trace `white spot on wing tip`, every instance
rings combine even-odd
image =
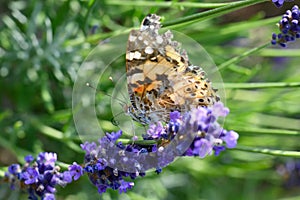
[[[137,37],[136,36],[130,35],[129,38],[130,43],[131,42],[135,41]]]
[[[126,59],[129,60],[133,60],[135,54],[132,52],[130,52],[126,54]]]
[[[149,46],[148,45],[145,49],[145,53],[148,54],[152,54],[153,53],[153,49]]]
[[[135,51],[134,54],[133,58],[136,59],[140,59],[141,55],[141,53],[137,51]]]

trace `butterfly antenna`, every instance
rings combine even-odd
[[[122,104],[120,105],[124,104],[122,105],[126,105],[126,102],[121,99],[114,97],[110,94],[108,94],[104,91],[100,90],[93,86],[89,83],[87,81],[86,86],[91,88],[97,91],[97,92],[101,92],[107,96],[108,96],[117,100],[121,102]]]
[[[112,77],[110,75],[109,79],[113,84],[115,87],[116,85]],[[120,95],[124,98],[122,99],[126,99],[126,97],[122,91],[119,91]],[[122,104],[123,102],[123,106],[128,104],[125,102],[125,104],[123,100]]]

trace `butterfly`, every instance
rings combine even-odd
[[[144,125],[151,124],[159,121],[164,122],[168,122],[170,113],[174,111],[185,112],[197,107],[202,106],[208,107],[220,100],[216,92],[217,90],[213,88],[210,81],[205,77],[205,73],[201,67],[193,65],[189,61],[186,51],[180,49],[180,44],[176,41],[172,40],[173,36],[172,32],[168,31],[162,34],[158,32],[161,27],[160,20],[161,17],[155,14],[149,14],[143,20],[139,30],[132,30],[129,35],[127,44],[126,57],[126,66],[127,84],[130,101],[130,105],[126,109],[129,116],[134,120]]]

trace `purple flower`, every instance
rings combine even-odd
[[[54,195],[55,194],[50,193],[46,193],[44,196],[43,200],[55,200],[56,199]]]
[[[63,171],[62,180],[67,183],[71,183],[72,181],[72,175],[70,171],[65,171],[64,173]]]
[[[68,183],[72,182],[72,177],[74,177],[74,180],[79,178],[79,175],[82,174],[82,168],[80,171],[80,166],[74,163],[70,167],[70,171],[66,171],[62,173],[59,172],[59,167],[55,165],[57,160],[57,156],[56,153],[46,152],[42,152],[37,156],[36,160],[30,155],[25,157],[24,159],[26,162],[23,167],[17,164],[13,164],[8,168],[8,172],[5,173],[6,181],[11,182],[11,187],[13,190],[16,184],[21,185],[21,189],[26,189],[29,195],[29,199],[38,199],[38,198],[51,200],[55,199],[56,185],[64,186]]]
[[[150,125],[148,130],[147,131],[147,136],[143,138],[152,139],[157,139],[163,137],[163,135],[166,135],[165,126],[164,128],[161,122],[156,123],[158,124],[154,124]]]
[[[118,131],[119,132],[107,134],[99,140],[99,145],[95,145],[95,143],[91,143],[85,142],[84,145],[81,145],[84,150],[86,150],[85,161],[85,166],[83,169],[89,177],[91,182],[97,187],[100,194],[104,193],[108,188],[120,191],[118,192],[124,192],[132,188],[133,184],[132,182],[128,182],[124,180],[125,177],[129,177],[133,179],[139,175],[141,176],[145,173],[139,172],[140,164],[134,158],[130,158],[126,156],[126,152],[130,152],[137,156],[143,157],[142,155],[148,152],[148,150],[133,144],[124,145],[120,142],[117,144],[113,143],[121,136],[122,132]],[[134,170],[135,168],[135,173],[126,172],[118,169],[117,167],[112,166],[118,166],[127,165]],[[80,165],[73,165],[68,169],[71,171],[80,171],[76,173],[78,176],[82,174]],[[92,147],[96,149],[92,149]]]
[[[80,145],[83,150],[89,153],[97,147],[96,143],[95,142],[89,143],[90,142],[85,142],[85,143]]]
[[[49,152],[51,153],[47,152],[43,152],[38,155],[37,161],[39,164],[44,165],[48,167],[54,167],[55,165],[56,160],[57,162],[57,154],[55,153]]]
[[[299,24],[300,16],[299,18],[300,14],[299,8],[296,4],[292,9],[293,10],[287,10],[285,14],[282,17],[282,18],[279,23],[279,27],[280,33],[278,34],[273,33],[272,36],[271,44],[275,45],[278,44],[283,47],[286,47],[288,42],[290,42],[294,41],[298,38],[300,38],[300,22]]]
[[[212,107],[208,108],[201,107],[199,108],[193,109],[184,117],[186,118],[181,125],[180,129],[185,131],[187,134],[195,136],[193,141],[188,149],[184,152],[183,156],[198,156],[201,158],[203,158],[215,151],[215,155],[219,155],[220,152],[225,150],[225,146],[221,146],[224,141],[227,148],[233,148],[237,145],[238,134],[233,131],[225,131],[222,127],[218,122],[218,117],[225,117],[229,113],[229,109],[225,107],[221,102],[216,102]]]
[[[26,155],[28,156],[25,156],[24,160],[28,163],[32,162],[34,159],[35,158],[31,155]]]
[[[69,166],[69,168],[68,168],[72,177],[75,179],[73,180],[77,180],[83,175],[83,171],[84,172],[82,167],[75,162],[74,161],[73,165]]]
[[[115,142],[118,138],[119,140],[119,138],[122,134],[122,132],[120,129],[119,131],[110,133],[106,133],[106,138],[110,140],[111,142]]]
[[[199,152],[199,157],[202,158],[203,158],[212,153],[212,147],[213,147],[209,141],[204,139],[201,140],[201,145],[199,149],[200,149]]]
[[[213,147],[215,157],[216,156],[217,156],[223,151],[227,149],[223,146],[217,146],[217,145]]]
[[[21,166],[18,164],[13,164],[8,167],[8,172],[13,175],[16,175],[21,172]]]
[[[96,185],[98,189],[98,193],[101,194],[105,192],[106,192],[106,190],[108,186],[100,184],[96,184]]]
[[[235,147],[237,143],[237,138],[238,140],[239,136],[236,132],[231,130],[231,131],[226,132],[228,131],[226,131],[222,132],[226,135],[224,136],[222,136],[221,139],[225,141],[227,148],[233,148]]]
[[[225,108],[223,104],[224,103],[218,102],[214,104],[213,107],[213,115],[216,117],[222,116],[223,117],[227,116],[229,112],[229,110],[226,106]]]
[[[194,145],[193,154],[195,155],[199,154],[197,155],[201,158],[207,157],[206,156],[212,152],[212,146],[210,142],[208,140],[204,139],[199,139],[201,140],[197,140]]]
[[[8,171],[6,173],[5,171],[4,180],[5,182],[9,182],[10,184],[10,188],[13,190],[17,187],[15,186],[19,183],[18,179],[20,178],[21,169],[22,170],[20,165],[18,164],[13,164],[8,167]]]
[[[30,167],[28,168],[27,168],[25,172],[23,172],[21,177],[22,177],[23,180],[25,180],[25,184],[30,185],[28,184],[33,184],[37,182],[38,182],[38,180],[39,174],[35,168]]]
[[[31,156],[25,156],[26,165],[22,166],[15,164],[11,165],[4,176],[13,184],[18,181],[25,186],[29,194],[29,199],[38,199],[38,198],[51,200],[55,199],[56,185],[64,186],[68,183],[79,179],[85,172],[90,180],[97,188],[100,194],[104,193],[108,189],[118,190],[119,193],[126,192],[134,186],[133,182],[127,180],[145,176],[145,170],[154,169],[156,173],[160,173],[165,166],[174,161],[177,156],[196,156],[203,158],[210,154],[214,151],[215,155],[219,155],[219,153],[227,148],[233,148],[237,145],[238,134],[233,131],[225,131],[218,122],[219,117],[224,117],[229,113],[229,109],[225,107],[222,103],[216,103],[210,107],[199,107],[185,113],[180,113],[177,111],[171,113],[169,123],[165,125],[159,122],[155,124],[150,125],[146,136],[143,137],[144,141],[135,140],[128,143],[123,143],[117,140],[122,136],[122,131],[108,133],[103,137],[98,140],[98,143],[92,142],[86,142],[80,146],[86,152],[85,154],[83,167],[75,162],[69,166],[67,171],[60,173],[58,165],[56,166],[57,157],[56,153],[48,152],[42,152],[37,156],[36,160]],[[225,143],[226,147],[221,144]]]
[[[278,6],[278,8],[283,6],[284,2],[291,2],[294,0],[272,0],[272,1],[277,8]]]
[[[173,121],[174,122],[180,119],[181,117],[181,116],[180,112],[176,111],[175,111],[171,113],[170,114],[170,121]]]
[[[127,190],[132,188],[134,185],[134,183],[132,182],[127,182],[123,180],[120,182],[119,191],[119,193],[126,192],[127,192]]]

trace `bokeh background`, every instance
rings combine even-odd
[[[277,23],[286,9],[290,9],[295,4],[300,4],[298,0],[294,2],[287,3],[281,8],[277,8],[269,1],[235,11],[216,17],[175,26],[170,28],[185,34],[203,46],[218,66],[226,66],[219,69],[226,87],[226,104],[231,110],[225,122],[225,128],[237,131],[240,135],[238,148],[224,152],[218,157],[211,156],[204,159],[196,158],[180,158],[163,170],[159,176],[150,171],[146,177],[135,180],[135,187],[124,195],[110,190],[101,196],[85,176],[57,192],[57,199],[154,199],[229,199],[233,200],[246,199],[300,199],[300,161],[298,157],[300,133],[300,91],[299,87],[300,77],[300,42],[291,43],[286,49],[270,46],[254,52],[229,65],[223,65],[229,59],[240,56],[252,49],[270,42],[272,32],[278,32]],[[124,1],[118,0],[108,1],[85,1],[73,0],[55,1],[51,0],[5,1],[1,0],[0,43],[0,159],[1,175],[9,164],[23,161],[22,156],[29,154],[36,155],[42,151],[57,152],[60,161],[69,164],[74,161],[81,163],[84,155],[79,146],[80,142],[75,128],[72,115],[72,90],[79,67],[91,50],[105,39],[127,31],[133,27],[138,27],[142,19],[149,13],[155,13],[163,17],[163,23],[205,11],[209,9],[196,7],[191,4],[180,5],[170,1]],[[118,129],[110,122],[113,117],[110,107],[110,97],[102,93],[110,94],[114,86],[110,80],[102,80],[101,85],[101,92],[97,92],[96,101],[98,119],[107,132]],[[27,199],[26,194],[10,191],[8,186],[0,185],[0,199]],[[124,60],[111,67],[124,70],[125,66]],[[298,83],[298,86],[285,85],[284,83]],[[284,85],[267,85],[271,82]],[[260,87],[250,83],[261,83]],[[262,148],[275,151],[261,151]],[[291,155],[285,151],[297,152]],[[187,3],[194,1],[183,1]]]

